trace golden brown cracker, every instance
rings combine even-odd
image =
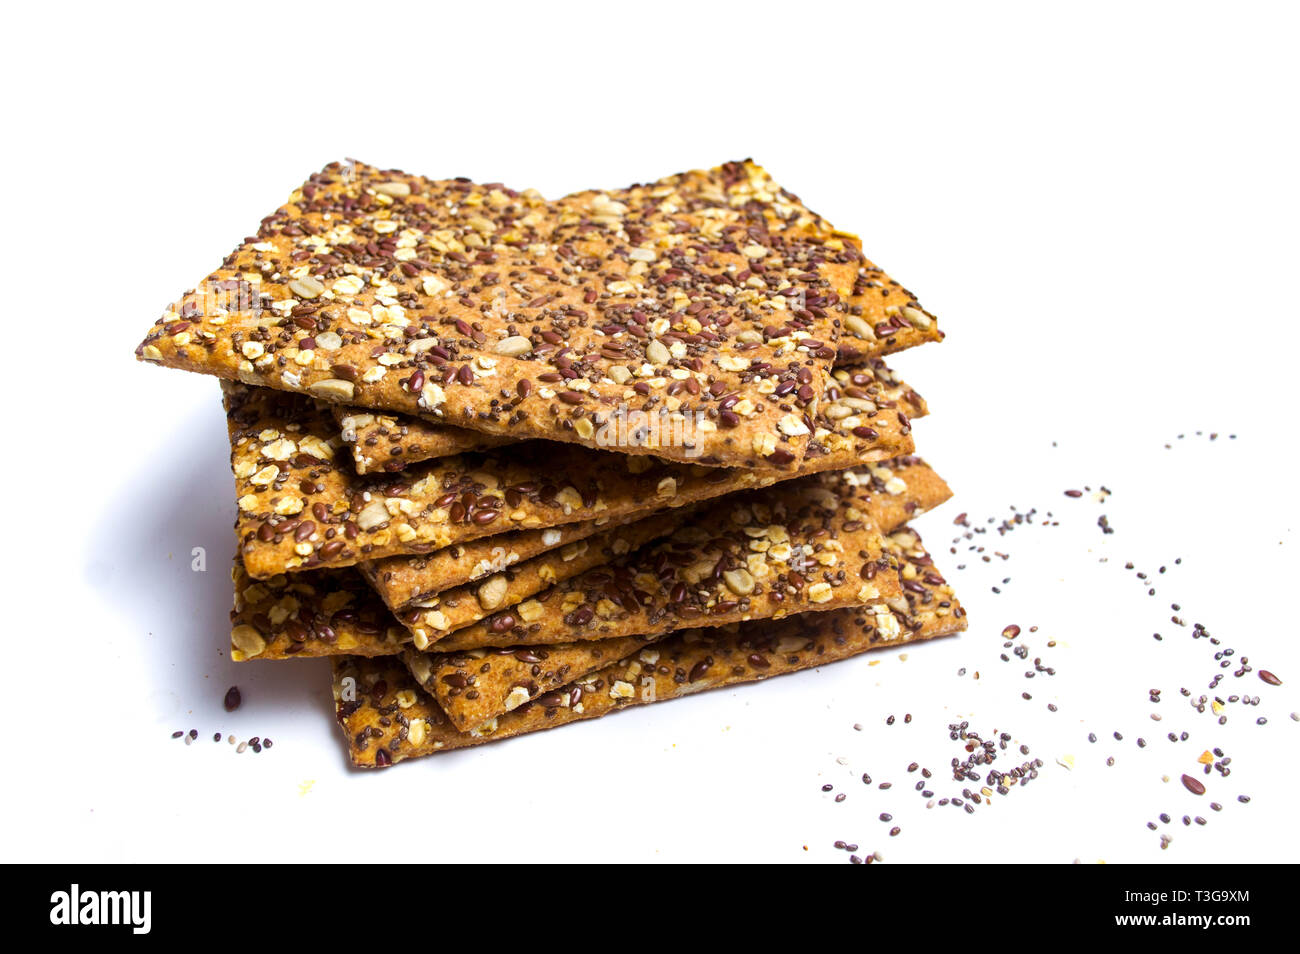
[[[846,428],[842,420],[815,431],[808,455],[791,471],[721,469],[595,451],[543,441],[527,442],[496,450],[429,461],[397,474],[359,477],[341,457],[337,429],[331,416],[308,399],[286,392],[223,381],[238,506],[236,528],[245,569],[256,578],[437,550],[452,544],[514,530],[543,528],[601,518],[611,519],[685,505],[793,476],[911,452],[910,422],[897,408],[879,410],[868,425]]]
[[[669,536],[620,561],[588,571],[432,643],[435,651],[457,651],[487,646],[532,645],[668,632],[695,626],[783,616],[882,601],[896,595],[897,586],[876,527],[869,520],[870,492],[844,474],[816,475],[715,502]]]
[[[333,403],[405,413],[492,434],[608,446],[607,426],[622,413],[646,414],[685,439],[660,440],[657,429],[622,448],[625,452],[729,466],[786,467],[803,458],[810,437],[797,421],[816,409],[862,260],[861,251],[778,186],[762,168],[748,161],[672,176],[647,186],[580,194],[549,204],[536,193],[429,179],[357,164],[329,166],[302,186],[207,278],[165,312],[136,351],[140,359],[311,396]],[[731,409],[738,400],[750,401],[749,415]]]
[[[385,767],[399,761],[591,719],[640,704],[665,701],[700,691],[759,680],[844,659],[873,649],[952,634],[966,629],[965,613],[947,583],[940,577],[913,531],[887,545],[915,584],[895,600],[899,607],[877,617],[858,607],[797,616],[777,622],[759,621],[710,630],[690,630],[677,633],[571,683],[566,689],[552,690],[467,732],[460,732],[400,661],[390,658],[335,657],[333,682],[336,716],[343,731],[349,758],[358,767]]]

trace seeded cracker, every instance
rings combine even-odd
[[[409,631],[399,624],[362,578],[351,568],[324,570],[309,574],[277,575],[265,580],[253,580],[236,558],[232,572],[235,596],[231,619],[231,659],[237,662],[253,659],[279,659],[333,655],[348,653],[362,656],[395,654],[410,637]]]
[[[692,693],[765,678],[840,660],[872,649],[956,633],[966,629],[965,613],[912,530],[903,530],[888,545],[917,586],[904,591],[889,618],[864,615],[858,608],[797,616],[781,622],[752,622],[718,629],[681,631],[572,683],[566,691],[551,691],[466,733],[459,732],[403,665],[391,658],[335,657],[333,687],[336,712],[354,766],[383,767],[403,760],[599,717],[633,705],[667,700]]]
[[[545,529],[518,531],[481,538],[415,557],[402,556],[357,564],[357,568],[381,594],[387,603],[397,612],[416,604],[426,603],[446,590],[478,581],[496,572],[503,571],[547,552],[579,542],[612,529],[649,518],[639,512],[617,520],[591,520]]]
[[[405,650],[401,658],[421,687],[432,696],[456,729],[463,732],[476,728],[491,718],[516,709],[535,698],[543,705],[559,705],[560,695],[544,698],[547,693],[560,693],[571,683],[658,640],[659,636],[645,635],[529,647],[511,647],[473,650],[451,654],[434,654]]]
[[[431,695],[457,730],[468,731],[549,692],[555,700],[542,700],[540,705],[560,704],[552,691],[578,680],[615,659],[619,659],[662,637],[639,635],[608,639],[546,645],[474,649],[460,652],[421,652],[410,648],[402,650],[402,658],[422,688]],[[915,545],[919,539],[904,527],[886,546],[902,554],[910,553],[923,560]],[[903,587],[921,593],[921,564],[900,561],[900,580]],[[909,615],[901,596],[891,597],[891,612]],[[888,529],[901,528],[902,520],[888,525]],[[939,502],[949,496],[945,487]]]
[[[845,317],[857,306],[873,326],[894,303],[871,294],[849,301],[863,265],[860,249],[775,184],[759,166],[746,162],[673,177],[645,186],[546,203],[538,194],[458,181],[434,181],[357,164],[333,165],[310,179],[212,274],[166,311],[136,351],[140,359],[313,396],[329,402],[399,412],[512,438],[540,437],[725,466],[787,467],[804,457],[810,438],[802,418],[814,413]],[[610,438],[625,430],[639,436],[637,442]],[[911,301],[905,317],[925,314]]]
[[[355,470],[359,475],[400,471],[410,464],[432,459],[483,450],[514,442],[509,437],[482,433],[395,414],[331,405],[329,409],[338,423],[342,440],[351,448]]]
[[[567,581],[594,567],[607,567],[626,553],[603,553],[596,557],[566,553],[567,546],[555,557],[540,556],[520,566],[507,585],[494,577],[474,587],[458,588],[433,599],[427,608],[398,613],[399,619],[411,632],[415,649],[425,650],[433,643],[508,606],[510,614],[518,618],[522,602],[556,584]],[[859,505],[873,525],[887,531],[944,502],[952,494],[943,480],[918,458],[908,457],[844,473],[843,477],[868,493],[865,506]],[[633,524],[627,529],[652,539],[670,531]],[[723,506],[725,502],[701,505],[701,513]],[[842,479],[837,473],[822,480],[823,484]],[[387,587],[371,579],[382,597]],[[453,597],[458,605],[449,609],[446,603]],[[696,518],[676,522],[691,526]],[[471,599],[462,598],[467,589]]]
[[[422,649],[449,633],[482,620],[490,614],[516,604],[557,583],[624,557],[651,541],[667,535],[692,518],[693,509],[683,513],[677,510],[653,515],[644,519],[553,550],[483,580],[444,591],[398,614],[400,621],[410,632],[415,648]],[[382,598],[386,588],[374,582],[363,565],[359,568]]]
[[[850,445],[847,441],[859,442],[861,433],[874,433],[871,423],[881,427],[880,415],[884,412],[883,425],[890,426],[889,414],[903,414],[902,421],[928,414],[927,402],[881,362],[877,361],[868,366],[835,370],[833,380],[824,397],[815,437],[819,445],[829,449],[824,463],[835,469],[855,467],[868,458],[859,446]],[[362,569],[394,611],[399,611],[414,602],[422,601],[457,583],[449,581],[449,568],[434,556],[392,558],[374,563],[362,562]],[[490,563],[476,577],[501,567],[501,561],[516,562],[515,546],[512,541],[509,550],[493,548],[491,558],[477,557]],[[556,546],[572,542],[559,539],[558,528],[551,538],[551,544]],[[543,552],[533,539],[531,554]],[[939,481],[945,495],[948,489]],[[800,470],[811,470],[806,463]]]
[[[456,651],[487,646],[530,645],[668,632],[694,626],[783,616],[867,603],[883,609],[885,600],[897,595],[897,582],[875,526],[868,521],[869,492],[841,473],[808,477],[717,501],[664,540],[641,549],[628,558],[570,579],[487,619],[456,631],[433,644],[438,651]]]
[[[380,600],[350,568],[274,577],[264,584],[249,577],[235,561],[236,612],[232,613],[232,659],[289,659],[295,656],[386,655],[396,653],[403,644],[423,648],[434,632],[426,633],[421,643],[418,617],[403,616],[405,627],[397,627]],[[866,509],[870,521],[887,532],[944,502],[951,494],[945,482],[919,458],[904,458],[856,471],[854,479],[871,493]],[[589,568],[580,561],[557,560],[549,547],[544,554],[520,561],[510,582],[511,604],[549,587],[540,566],[549,566],[559,582]],[[487,539],[431,554],[430,559],[444,564],[443,573],[456,565],[449,552],[460,548],[465,554],[496,538]],[[610,563],[619,555],[610,548],[618,538],[602,534],[589,545]],[[459,612],[488,615],[476,598]],[[675,513],[648,518],[649,522],[679,515]],[[523,531],[516,536],[539,535],[543,532]]]
[[[505,438],[482,434],[403,415],[384,414],[334,406],[330,409],[339,423],[341,437],[352,449],[355,468],[358,474],[400,471],[419,461],[483,449],[509,442]],[[881,359],[865,359],[834,370],[830,388],[819,407],[820,417],[838,420],[856,416],[859,420],[849,421],[850,427],[861,426],[862,411],[898,407],[912,419],[926,414],[925,402],[913,391]]]
[[[812,434],[815,452],[789,472],[724,469],[662,462],[652,458],[607,454],[537,440],[488,452],[429,461],[395,475],[358,477],[343,457],[333,417],[310,400],[283,392],[223,381],[238,505],[236,529],[246,569],[255,577],[432,551],[455,543],[513,530],[550,527],[601,517],[613,519],[691,503],[794,476],[909,453],[912,449],[909,418],[897,409],[879,410],[865,423],[849,429],[846,421],[818,423]]]
[[[867,263],[859,270],[843,323],[843,332],[839,340],[837,364],[855,364],[866,358],[887,355],[931,341],[941,341],[944,337],[932,315],[922,309],[913,295],[875,266]],[[878,308],[868,307],[868,303],[882,306]]]
[[[856,252],[859,262],[851,293],[845,301],[829,303],[820,299],[810,299],[801,303],[814,313],[818,313],[830,304],[832,312],[842,316],[840,335],[841,356],[850,364],[865,358],[887,355],[931,341],[942,341],[944,336],[933,316],[924,310],[914,296],[864,256],[860,237],[848,232],[832,230],[828,242],[834,245],[842,243]],[[762,214],[764,226],[751,222],[748,231],[751,238],[759,239],[765,229],[781,231],[786,214],[779,203],[768,204],[749,202],[745,209],[752,218]],[[586,190],[563,199],[558,203],[580,211],[602,200],[598,192]],[[797,197],[785,192],[786,201],[802,206]],[[798,295],[787,292],[794,300],[796,310],[799,303]],[[743,165],[752,170],[759,168],[747,160]],[[699,173],[690,173],[677,179],[696,177]]]

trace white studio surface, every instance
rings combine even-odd
[[[1296,793],[1300,658],[1289,601],[1297,589],[1294,414],[1300,202],[1294,7],[1201,4],[732,6],[498,5],[490,19],[459,8],[225,4],[60,11],[28,5],[10,12],[4,78],[8,349],[3,378],[12,456],[5,469],[9,756],[0,806],[0,858],[12,861],[331,861],[367,850],[371,818],[384,833],[423,818],[425,860],[847,862],[837,838],[897,862],[1247,862],[1293,859],[1300,836],[1285,816]],[[131,353],[159,310],[201,277],[314,169],[343,156],[433,176],[464,175],[558,195],[753,156],[813,208],[862,236],[866,252],[940,317],[949,339],[890,359],[932,407],[916,428],[918,450],[953,486],[956,498],[917,524],[972,620],[964,635],[370,773],[349,770],[333,716],[325,661],[233,664],[226,658],[233,493],[216,381],[137,364]],[[997,769],[1041,757],[1040,777],[970,815],[951,805],[926,809],[909,762],[933,769],[934,798],[956,795],[947,725],[964,720],[980,734],[1011,733]],[[1233,762],[1197,799],[1177,779],[1217,745]],[[1193,710],[1179,692],[1260,695],[1260,706],[1226,705],[1227,724]],[[215,731],[275,740],[261,755],[212,742]],[[1284,679],[1279,688],[1232,674],[1241,655]],[[1007,625],[1018,624],[1029,658],[998,659]],[[1003,537],[994,530],[1016,507],[1036,517]],[[1168,849],[1144,823],[1170,813]],[[230,715],[221,700],[233,683],[245,702]],[[990,531],[967,542],[954,517]],[[1025,679],[1036,656],[1057,672]],[[192,548],[206,548],[206,572],[192,571]],[[1198,621],[1222,644],[1191,638]],[[170,733],[195,728],[189,747]]]

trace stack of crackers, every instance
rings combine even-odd
[[[580,192],[554,201],[502,185],[426,178],[351,162],[329,165],[302,185],[193,290],[167,309],[135,352],[142,361],[219,376],[226,408],[237,502],[231,658],[240,661],[330,656],[337,715],[352,763],[367,768],[603,716],[621,709],[822,665],[873,649],[962,631],[965,613],[907,521],[949,498],[948,486],[915,452],[912,421],[927,414],[926,402],[882,361],[884,355],[944,337],[914,296],[865,258],[855,235],[838,230],[748,160],[618,190]]]

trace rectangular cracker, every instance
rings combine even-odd
[[[237,559],[235,568],[236,612],[232,613],[232,659],[288,659],[297,656],[326,656],[349,652],[355,655],[388,655],[413,642],[413,620],[398,628],[379,597],[352,568],[275,576],[264,583],[249,577]],[[887,533],[917,515],[942,504],[951,494],[945,482],[919,458],[907,457],[856,470],[854,479],[870,493],[865,509],[871,522]],[[487,558],[486,544],[503,538],[494,537],[439,551],[427,559],[442,566],[441,575],[449,580],[456,563]],[[544,575],[530,564],[543,559],[544,555],[520,561],[510,568],[519,572],[512,581],[512,593],[523,593],[522,600],[546,587]],[[575,575],[565,561],[546,560],[559,581]],[[526,592],[525,579],[538,583],[537,590]],[[518,531],[520,537],[557,531]],[[480,578],[492,570],[470,569]]]
[[[544,437],[602,447],[604,428],[622,412],[660,414],[689,425],[689,439],[665,444],[650,438],[624,450],[724,466],[787,466],[803,456],[808,438],[785,426],[814,406],[846,317],[877,326],[893,303],[873,292],[854,294],[866,263],[856,238],[831,228],[750,161],[611,192],[588,191],[549,204],[537,194],[459,181],[436,181],[357,164],[331,165],[302,186],[208,277],[167,310],[136,350],[141,360],[319,397],[330,402],[404,413],[508,437]],[[749,417],[728,413],[727,404],[741,398],[755,406]],[[908,298],[909,314],[926,315]]]
[[[456,729],[465,733],[536,698],[539,705],[560,705],[556,691],[602,667],[662,638],[657,635],[639,635],[538,646],[512,646],[456,652],[419,652],[417,647],[404,649],[400,656],[418,683],[434,700]],[[919,538],[899,521],[881,528],[893,531],[886,546],[899,556],[900,584],[920,599],[928,597],[921,574],[932,572],[932,563],[919,545]],[[901,595],[891,598],[891,611],[908,618],[911,609]],[[931,584],[942,584],[943,580],[931,578]],[[541,698],[552,693],[553,699]]]
[[[559,692],[572,683],[662,638],[659,634],[633,636],[530,647],[507,647],[437,654],[404,649],[400,657],[423,690],[431,696],[456,729],[464,733],[537,698],[540,705],[561,705]]]
[[[621,554],[575,557],[566,546],[557,557],[540,556],[521,564],[513,573],[499,574],[474,586],[447,591],[446,598],[454,593],[458,603],[453,611],[442,605],[448,600],[435,596],[426,607],[398,613],[399,621],[411,631],[415,649],[424,650],[437,641],[506,607],[517,613],[518,604],[551,586],[571,579],[592,568],[612,564]],[[866,491],[865,505],[859,505],[873,525],[887,531],[946,501],[952,494],[943,479],[917,457],[905,457],[845,472],[845,478]],[[628,528],[646,537],[642,543],[668,532],[632,525]],[[388,588],[381,582],[368,577],[383,598]]]
[[[295,192],[199,286],[167,309],[136,352],[144,360],[361,407],[404,412],[488,433],[602,445],[601,432],[618,411],[650,410],[691,426],[687,441],[633,443],[624,451],[729,466],[787,466],[803,457],[808,437],[784,426],[814,407],[839,338],[839,311],[852,291],[862,254],[752,164],[731,164],[628,189],[586,193],[548,204],[538,194],[405,175],[358,164],[328,167]],[[756,410],[745,418],[724,415],[724,398],[750,399]]]
[[[421,639],[418,633],[429,626],[424,620],[430,610],[421,610],[401,624],[356,567],[348,567],[297,574],[279,574],[262,581],[252,578],[237,557],[232,570],[235,596],[231,619],[231,659],[238,662],[253,659],[272,660],[345,654],[367,656],[396,654],[405,645]],[[561,555],[544,565],[535,558],[524,562],[514,571],[496,576],[509,577],[507,591],[511,602],[524,599],[553,582],[544,567],[558,565],[560,573],[577,572],[610,561],[628,551],[617,545],[623,541],[629,548],[671,531],[679,518],[676,511],[641,520],[633,534],[621,536],[618,528],[572,544],[586,549],[573,560],[573,570]],[[476,596],[477,587],[463,586],[445,592],[440,611],[462,624],[482,618],[488,611]]]
[[[237,557],[233,565],[234,607],[231,612],[231,660],[238,662],[254,659],[282,659],[339,655],[345,653],[362,656],[393,655],[412,638],[409,631],[399,623],[360,575],[351,568],[323,570],[309,574],[277,575],[263,581],[250,577]]]
[[[895,595],[897,586],[875,525],[867,517],[871,493],[841,473],[808,477],[714,502],[669,536],[620,561],[588,571],[433,642],[436,651],[460,651],[488,646],[531,645],[667,632],[697,626],[832,610],[847,605],[881,602]]]
[[[340,426],[340,437],[351,449],[357,474],[398,472],[420,461],[499,446],[508,439],[435,423],[414,417],[333,406],[331,410]],[[925,401],[879,358],[867,358],[833,370],[829,388],[819,409],[822,419],[830,412],[846,416],[850,413],[842,407],[827,406],[847,389],[852,392],[851,400],[867,399],[880,408],[899,408],[912,420],[927,413]]]
[[[932,341],[942,341],[945,337],[933,315],[921,307],[915,296],[865,258],[856,276],[837,350],[836,364],[854,364],[865,358],[876,358]]]
[[[608,565],[659,538],[666,536],[692,518],[692,507],[657,514],[567,545],[538,556],[477,582],[449,589],[397,613],[399,620],[409,631],[416,649],[424,649],[446,634],[478,622],[494,612],[517,604],[548,587],[597,567]],[[386,589],[362,567],[361,572],[383,599]]]
[[[822,434],[837,434],[845,440],[858,440],[855,430],[872,421],[883,411],[901,415],[900,421],[913,419],[927,415],[929,407],[921,396],[881,361],[875,360],[858,367],[835,369],[833,379],[824,396],[818,426],[818,439],[830,447],[836,439]],[[397,613],[412,603],[423,601],[452,586],[468,582],[462,570],[439,558],[437,553],[415,557],[399,557],[361,563],[362,570],[379,590],[389,606]],[[561,528],[541,532],[541,542],[534,531],[529,539],[502,538],[502,547],[491,546],[489,555],[475,554],[471,565],[484,567],[477,577],[491,572],[490,564],[513,563],[542,552],[545,541],[550,540],[552,546],[566,545],[577,538],[572,530],[565,532],[566,539],[561,538]],[[851,468],[863,462],[851,453],[836,453],[832,459],[838,468]],[[605,526],[613,526],[617,521],[608,521]],[[459,571],[462,578],[451,579]]]
[[[329,409],[339,426],[340,439],[351,448],[354,468],[359,475],[400,471],[413,463],[487,449],[514,442],[513,438],[468,430],[397,414],[333,405]]]
[[[380,593],[389,607],[398,612],[418,604],[424,604],[453,587],[464,586],[548,552],[586,540],[598,534],[650,518],[640,511],[617,519],[590,520],[547,528],[517,531],[480,538],[417,556],[402,556],[358,563],[357,568]]]
[[[245,567],[256,579],[286,572],[341,566],[395,555],[425,553],[456,543],[512,530],[557,526],[600,517],[615,518],[688,504],[798,475],[912,452],[910,420],[900,408],[878,409],[866,418],[855,414],[841,420],[817,419],[808,455],[789,471],[712,468],[602,452],[537,440],[491,451],[428,461],[395,475],[357,476],[342,458],[333,416],[309,399],[282,391],[223,381],[238,505],[236,530]]]
[[[392,658],[334,657],[333,687],[336,711],[351,762],[359,768],[384,767],[404,760],[600,717],[642,703],[660,702],[701,691],[759,680],[844,659],[877,648],[953,634],[967,628],[964,611],[913,532],[903,531],[907,535],[889,543],[890,551],[917,586],[905,590],[889,613],[876,617],[856,608],[796,616],[779,622],[759,621],[718,629],[681,631],[573,682],[567,692],[553,690],[468,732],[459,732],[401,662]]]

